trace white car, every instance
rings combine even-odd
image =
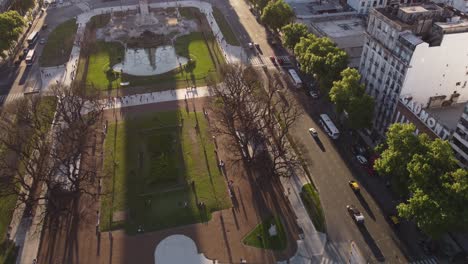
[[[250,49],[253,49],[254,45],[254,43],[250,42],[249,41],[248,46]]]
[[[39,42],[41,44],[45,44],[46,41],[45,38],[41,38]]]
[[[360,155],[357,155],[356,157],[359,163],[363,165],[366,165],[367,164],[367,160],[364,156]]]
[[[315,91],[311,90],[309,92],[310,96],[314,99],[318,99],[319,96],[318,95]]]
[[[309,132],[313,137],[317,137],[318,135],[318,133],[315,128],[309,128]]]
[[[353,205],[347,205],[346,207],[348,211],[352,217],[354,221],[358,224],[363,224],[364,222],[364,217],[362,213]]]

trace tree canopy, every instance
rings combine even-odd
[[[306,37],[308,34],[308,29],[306,25],[301,23],[290,23],[280,28],[283,33],[283,43],[285,47],[289,49],[294,50],[295,45],[300,41],[301,37]]]
[[[277,30],[281,28],[290,22],[294,15],[294,13],[292,9],[287,3],[282,0],[278,0],[274,1],[270,1],[263,10],[262,14],[261,19],[264,23],[272,29]]]
[[[299,43],[295,46],[294,51],[301,66],[301,70],[306,73],[311,75],[315,74],[318,79],[321,89],[324,94],[328,94],[334,81],[340,79],[340,73],[347,67],[348,57],[346,53],[335,45],[329,38],[323,37],[319,38],[311,34],[300,39]]]
[[[0,56],[4,57],[5,55],[2,51],[8,50],[12,47],[13,43],[17,40],[20,34],[25,23],[22,17],[15,11],[8,11],[0,14]]]
[[[397,209],[400,216],[414,221],[420,229],[433,238],[437,238],[446,232],[455,231],[468,231],[468,211],[465,206],[468,201],[468,170],[458,168],[451,146],[448,142],[440,139],[430,140],[426,134],[414,135],[415,127],[411,124],[393,124],[387,133],[387,148],[382,152],[381,156],[375,163],[375,168],[378,172],[390,175],[398,181],[391,181],[398,184],[408,198],[405,202],[398,205]]]
[[[370,128],[372,120],[374,107],[374,99],[365,93],[365,86],[359,82],[361,77],[356,69],[347,68],[341,72],[341,80],[333,82],[333,86],[329,94],[331,100],[336,106],[339,113],[346,111],[348,114],[348,118],[349,126],[355,129]]]

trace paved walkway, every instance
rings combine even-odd
[[[182,89],[170,90],[165,91],[148,93],[131,95],[118,97],[113,97],[104,100],[105,105],[105,110],[116,108],[122,108],[150,104],[166,102],[192,99],[197,98],[208,97],[212,95],[210,89],[205,86],[203,87]]]
[[[155,263],[162,264],[184,263],[185,264],[214,264],[213,260],[210,260],[205,257],[203,253],[198,253],[197,247],[194,241],[188,237],[184,235],[172,235],[167,237],[160,242],[156,248],[154,254],[154,259]]]

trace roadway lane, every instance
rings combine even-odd
[[[314,181],[319,191],[327,225],[327,233],[330,240],[335,243],[345,243],[351,240],[356,242],[366,258],[393,263],[408,263],[399,247],[399,240],[385,219],[385,215],[365,189],[361,188],[360,194],[355,194],[348,185],[347,181],[355,179],[350,168],[342,158],[336,147],[349,147],[341,139],[335,140],[330,139],[315,121],[306,115],[297,121],[295,128],[291,133],[296,140],[301,143]],[[347,212],[346,208],[347,204],[354,204],[366,217],[364,227],[357,226]],[[307,132],[311,126],[318,130],[321,147]],[[364,177],[371,177],[365,174]]]
[[[349,147],[341,140],[333,141],[327,137],[315,121],[306,114],[298,122],[292,134],[303,147],[306,157],[310,162],[310,170],[314,181],[318,188],[325,213],[328,237],[334,243],[343,250],[343,245],[348,245],[350,241],[356,241],[365,258],[374,261],[378,260],[390,263],[408,263],[399,247],[401,243],[395,233],[385,220],[384,214],[373,199],[364,188],[361,192],[361,196],[357,196],[349,187],[347,183],[350,179],[355,179],[350,168],[342,158],[336,147],[344,148]],[[265,56],[275,55],[275,51],[268,45],[266,30],[257,21],[249,10],[249,6],[243,1],[230,0],[229,2],[237,14],[236,19],[230,21],[234,28],[243,27],[248,35],[247,39],[259,43]],[[366,222],[364,228],[358,228],[345,209],[347,204],[354,204],[363,212],[366,218]],[[320,141],[323,145],[323,151],[307,131],[310,126],[318,129]],[[317,108],[321,106],[317,101],[313,101],[310,108]]]

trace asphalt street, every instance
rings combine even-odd
[[[406,233],[402,230],[398,230],[390,226],[386,218],[388,214],[394,211],[394,203],[389,193],[379,179],[368,179],[364,177],[371,177],[358,163],[350,151],[352,140],[347,133],[337,140],[333,140],[326,135],[316,121],[320,113],[332,113],[329,103],[318,100],[313,100],[306,96],[304,91],[292,88],[288,89],[298,98],[308,114],[301,117],[292,133],[293,137],[298,141],[308,161],[313,180],[319,191],[325,215],[329,241],[342,251],[346,250],[351,240],[356,242],[365,258],[372,262],[401,263],[407,263],[412,260],[427,257],[419,255],[415,247],[411,251],[405,250],[406,246],[397,234],[403,235],[407,240],[412,238],[410,232]],[[228,4],[224,1],[215,2],[230,19],[230,23],[244,46],[249,42],[259,43],[264,56],[278,56],[285,55],[285,51],[277,48],[271,48],[268,42],[266,29],[256,20],[245,1],[230,0]],[[345,208],[350,204],[356,205],[366,218],[364,227],[357,227]],[[348,185],[348,180],[357,180],[362,186],[360,194],[356,195]],[[315,127],[319,132],[319,141],[314,140],[308,132],[309,127]]]

